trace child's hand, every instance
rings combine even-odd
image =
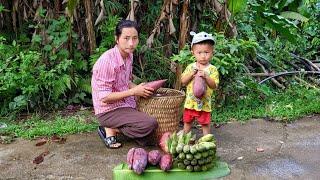
[[[197,74],[198,70],[197,68],[193,68],[193,71],[192,71],[194,75]]]
[[[202,70],[198,70],[197,75],[203,78],[206,78],[207,74],[206,72]]]
[[[192,74],[192,78],[194,78],[198,71],[198,69],[194,68],[191,73]]]

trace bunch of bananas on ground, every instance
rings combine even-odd
[[[197,141],[195,139],[196,136],[191,134],[191,132],[185,134],[182,132],[177,133],[173,133],[168,141],[168,145],[169,151],[172,155],[174,159],[174,166],[181,169],[185,169],[189,171],[206,171],[211,168],[214,164],[216,149],[215,139],[213,134],[208,134],[202,137]]]

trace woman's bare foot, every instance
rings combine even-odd
[[[104,127],[107,137],[110,136],[114,136],[118,134],[116,133],[120,133],[119,129],[114,129],[105,127],[105,129]]]
[[[119,129],[106,128],[106,127],[104,128],[106,133],[106,138],[113,136],[116,136],[118,132],[119,133],[120,133]],[[112,146],[110,147],[116,148],[120,147],[122,144],[118,142],[115,143],[109,145]]]

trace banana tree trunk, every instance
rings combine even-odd
[[[89,50],[91,55],[93,53],[96,47],[96,41],[94,27],[93,29],[92,12],[93,6],[92,1],[86,0],[84,0],[85,9],[86,13],[86,26],[88,34]]]
[[[12,24],[13,24],[11,15],[12,5],[12,1],[4,0],[0,0],[0,4],[2,4],[3,5],[5,10],[0,14],[0,29],[4,31],[5,32],[11,32],[13,31],[13,27]]]
[[[62,4],[61,0],[54,0],[54,17],[57,18],[59,17],[59,12],[60,12],[62,8]]]
[[[190,17],[189,10],[190,0],[185,0],[183,3],[182,10],[180,16],[180,27],[179,46],[179,52],[185,45],[187,40],[189,27],[190,23]],[[176,78],[175,89],[181,89],[181,79],[182,69],[182,65],[178,64],[177,63],[176,72]]]

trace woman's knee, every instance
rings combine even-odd
[[[150,124],[150,128],[155,129],[159,128],[158,127],[158,123],[156,119],[152,117],[153,118],[150,118],[149,122],[150,122],[149,126]]]

